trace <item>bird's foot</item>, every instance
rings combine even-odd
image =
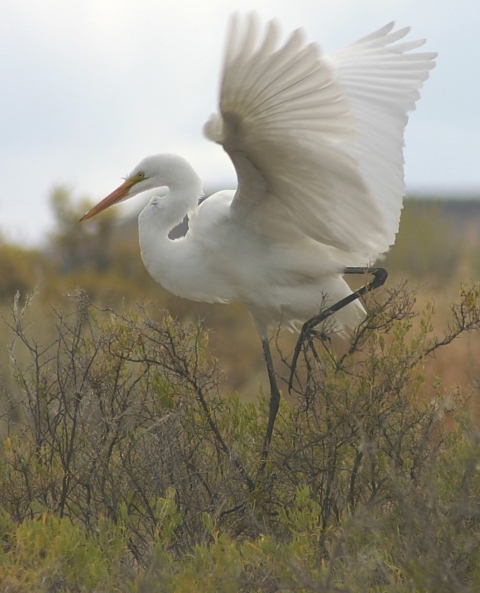
[[[291,392],[293,386],[293,382],[296,374],[296,370],[299,356],[301,351],[304,350],[305,359],[308,360],[307,354],[307,350],[310,350],[317,364],[322,368],[324,368],[315,344],[315,340],[318,340],[322,342],[330,342],[331,339],[327,333],[323,331],[314,328],[316,318],[308,321],[303,326],[293,354],[292,361],[290,367],[289,392]]]
[[[289,382],[289,392],[292,390],[298,358],[305,343],[309,346],[317,362],[319,362],[319,358],[312,341],[313,331],[321,336],[324,332],[313,329],[332,315],[360,297],[364,296],[368,291],[376,289],[384,284],[388,275],[386,270],[382,268],[354,267],[348,267],[344,269],[344,274],[370,274],[374,276],[373,280],[368,283],[323,311],[318,315],[309,320],[303,325],[293,354]]]

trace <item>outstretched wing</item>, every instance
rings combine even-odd
[[[360,172],[369,191],[382,212],[385,224],[387,246],[393,244],[398,229],[404,192],[403,151],[404,142],[403,137],[408,118],[407,113],[415,109],[415,103],[420,96],[419,91],[435,64],[436,53],[409,53],[424,44],[426,40],[418,40],[396,43],[409,33],[409,27],[393,32],[394,22],[384,27],[341,50],[326,56],[327,61],[338,74],[338,80],[349,102],[356,121],[357,141],[345,143],[344,148],[358,163]]]
[[[283,46],[278,45],[278,25],[274,22],[268,23],[262,36],[255,15],[242,16],[233,15],[231,23],[220,90],[220,114],[213,116],[205,126],[206,136],[221,144],[232,159],[238,175],[238,188],[231,207],[232,216],[259,232],[282,240],[295,239],[307,236],[345,251],[365,254],[369,259],[386,250],[391,242],[391,225],[385,218],[387,211],[379,205],[376,186],[362,177],[366,174],[360,166],[359,153],[363,148],[358,116],[350,103],[348,93],[358,96],[354,84],[343,86],[343,79],[352,80],[349,70],[348,51],[338,52],[330,61],[323,58],[315,44],[305,45],[301,31],[295,30]]]

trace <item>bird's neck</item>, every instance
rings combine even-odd
[[[167,195],[162,197],[153,197],[141,213],[139,219],[139,229],[145,228],[153,226],[158,234],[168,235],[170,231],[183,220],[186,215],[197,209],[199,199],[203,194],[201,183],[200,179],[193,170],[185,169],[179,177],[172,177],[169,183]]]
[[[201,194],[192,192],[186,192],[184,188],[180,191],[171,188],[166,196],[152,199],[148,205],[152,211],[149,216],[151,224],[155,226],[157,234],[168,235],[173,228],[182,222],[185,217],[195,211],[198,206],[198,201]],[[142,225],[142,222],[139,218],[139,229]]]
[[[170,231],[182,221],[186,215],[193,213],[198,205],[198,201],[202,194],[200,183],[198,179],[187,184],[184,178],[181,188],[172,183],[166,196],[152,198],[139,216],[139,235],[142,258],[147,269],[152,277],[170,291],[177,294],[181,292],[176,286],[177,274],[181,272],[184,257],[183,253],[186,247],[185,242],[181,240],[172,241],[169,237]]]

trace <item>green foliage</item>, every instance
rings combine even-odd
[[[479,286],[463,285],[444,335],[435,334],[435,307],[429,303],[418,319],[412,296],[403,284],[388,292],[383,302],[369,298],[370,317],[355,333],[348,348],[339,354],[328,341],[319,344],[321,364],[307,351],[293,400],[283,400],[267,465],[261,470],[261,454],[267,414],[266,401],[260,406],[221,396],[218,369],[208,350],[208,337],[198,325],[175,322],[163,311],[143,307],[121,312],[95,307],[80,290],[57,313],[55,337],[46,343],[35,334],[35,300],[22,308],[18,300],[5,322],[14,339],[9,352],[16,387],[7,393],[3,410],[4,438],[0,464],[0,523],[4,541],[0,553],[0,591],[68,591],[183,592],[306,591],[344,592],[477,591],[480,585],[480,499],[479,434],[462,414],[464,398],[459,390],[444,393],[438,383],[426,399],[424,367],[429,357],[464,332],[480,328]]]
[[[101,523],[95,540],[87,536],[86,532],[76,526],[69,520],[45,513],[36,520],[27,520],[15,525],[6,513],[2,513],[1,522],[4,544],[0,557],[0,585],[3,591],[28,592],[35,590],[39,592],[62,591],[86,591],[105,590],[104,585],[115,575],[117,579],[122,577],[122,563],[127,560],[126,543],[118,529]]]
[[[109,267],[111,255],[110,249],[116,214],[112,211],[97,219],[89,225],[79,225],[79,212],[86,211],[89,207],[89,202],[84,199],[79,205],[73,204],[69,190],[60,186],[53,190],[51,197],[51,203],[56,225],[56,229],[50,236],[51,247],[61,273],[76,271],[82,268],[89,267],[97,271],[104,271]]]
[[[27,294],[32,291],[35,287],[43,278],[49,274],[50,266],[40,253],[32,249],[27,249],[9,244],[0,240],[0,302],[10,302],[18,290],[23,294]]]

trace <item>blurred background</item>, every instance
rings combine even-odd
[[[235,10],[257,10],[263,19],[278,18],[285,34],[295,27],[304,27],[308,41],[317,41],[326,52],[342,47],[395,19],[398,26],[412,26],[412,38],[427,38],[426,50],[439,52],[437,66],[422,92],[417,111],[411,114],[406,136],[406,180],[408,193],[398,240],[384,264],[391,272],[389,284],[407,277],[413,286],[420,286],[419,307],[434,295],[437,304],[439,333],[462,280],[479,278],[480,168],[479,76],[480,68],[480,4],[467,0],[361,0],[233,1],[73,0],[67,3],[58,0],[3,2],[0,42],[2,92],[0,115],[0,308],[7,315],[17,289],[24,296],[38,286],[36,325],[47,335],[52,312],[76,286],[84,287],[95,302],[114,307],[139,301],[155,301],[183,319],[202,320],[212,329],[211,344],[225,371],[227,389],[239,390],[245,400],[256,397],[259,385],[266,385],[260,344],[246,312],[239,306],[196,305],[167,294],[147,276],[139,256],[136,217],[143,204],[142,197],[84,224],[78,224],[78,217],[93,203],[106,196],[144,156],[158,152],[175,152],[187,157],[204,181],[206,194],[235,185],[234,169],[220,148],[202,137],[202,125],[216,108],[218,80],[228,15]],[[432,383],[438,375],[448,384],[474,384],[480,377],[479,338],[471,335],[449,351],[448,359],[437,358],[426,371]],[[6,348],[1,347],[0,362],[8,367]],[[9,342],[8,332],[2,332],[2,344]]]

